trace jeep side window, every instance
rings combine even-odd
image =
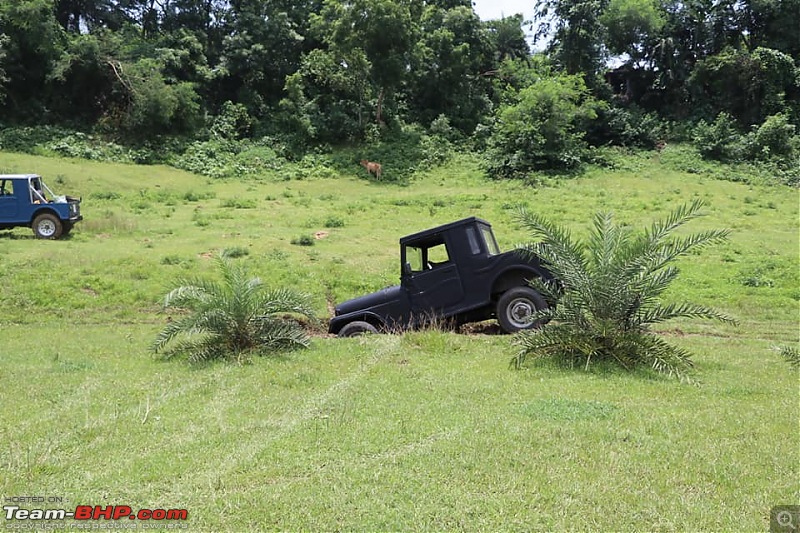
[[[414,273],[420,272],[433,269],[450,262],[450,258],[446,245],[440,235],[438,238],[415,246],[406,246],[406,269]]]
[[[423,260],[422,249],[417,247],[412,247],[410,246],[406,248],[406,258],[407,264],[410,268],[411,272],[419,272],[423,270]]]
[[[0,195],[11,196],[13,195],[13,182],[4,180],[0,184]]]
[[[427,251],[427,258],[428,268],[431,269],[441,266],[450,261],[449,255],[445,244],[442,243],[431,247]]]
[[[476,231],[474,227],[467,227],[466,232],[470,248],[471,254],[476,255],[481,252],[481,248],[478,239]]]

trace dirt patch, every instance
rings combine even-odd
[[[497,323],[493,321],[484,321],[484,322],[464,324],[459,329],[459,334],[472,335],[502,335],[503,331]]]
[[[323,239],[329,236],[329,232],[323,231],[319,231],[314,233],[314,238],[318,240]]]

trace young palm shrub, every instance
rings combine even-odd
[[[800,369],[800,351],[796,347],[788,346],[782,346],[777,348],[777,349],[783,357],[790,365],[796,369]]]
[[[659,372],[688,380],[693,365],[689,353],[668,343],[649,329],[653,324],[680,317],[702,317],[734,322],[730,317],[704,306],[689,304],[661,304],[660,296],[678,274],[678,269],[671,264],[676,258],[727,238],[730,230],[710,230],[678,238],[672,236],[673,232],[691,220],[701,216],[702,201],[696,201],[676,209],[664,220],[637,234],[615,223],[611,214],[596,214],[589,238],[584,242],[572,238],[569,231],[534,214],[522,211],[519,220],[539,243],[527,246],[528,250],[542,258],[558,282],[533,282],[534,286],[550,301],[557,301],[556,306],[542,311],[530,318],[546,322],[545,326],[520,333],[515,340],[520,350],[511,362],[518,367],[529,359],[552,358],[588,368],[593,361],[612,361],[627,369],[648,366]]]
[[[262,355],[270,352],[308,346],[309,338],[304,329],[291,316],[303,317],[314,320],[312,311],[305,296],[282,288],[267,291],[258,278],[250,278],[243,267],[235,264],[223,255],[216,258],[222,278],[221,283],[199,279],[182,281],[180,286],[170,291],[165,297],[163,305],[165,309],[175,308],[182,315],[170,322],[157,336],[151,346],[152,351],[166,358],[187,356],[190,363],[222,358],[243,359],[252,354]]]

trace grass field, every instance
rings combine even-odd
[[[354,162],[352,176],[286,181],[280,174],[246,181],[212,181],[168,168],[113,165],[0,153],[0,172],[38,172],[56,192],[82,195],[84,219],[66,241],[36,241],[27,229],[0,232],[0,306],[0,497],[61,496],[72,505],[129,505],[134,508],[188,509],[193,530],[474,530],[767,530],[772,505],[800,503],[800,378],[773,348],[798,345],[798,190],[785,187],[752,186],[674,170],[667,160],[681,157],[680,147],[668,147],[661,159],[646,154],[628,156],[616,171],[593,169],[583,176],[537,187],[485,180],[473,159],[463,156],[404,185],[370,183]],[[706,201],[708,216],[689,225],[688,231],[730,227],[731,241],[680,261],[682,274],[667,297],[711,305],[738,318],[738,327],[703,321],[668,323],[662,332],[671,341],[696,353],[696,387],[643,373],[629,374],[603,367],[586,372],[544,365],[511,371],[511,338],[432,331],[344,340],[315,336],[311,349],[243,364],[218,363],[199,367],[154,359],[146,348],[169,317],[160,312],[159,298],[182,277],[214,277],[213,254],[228,249],[269,285],[286,285],[310,293],[320,318],[328,318],[330,304],[398,282],[398,238],[405,234],[473,214],[490,220],[503,250],[525,240],[513,217],[520,205],[544,213],[582,235],[595,211],[611,211],[632,226],[646,224],[698,196]],[[314,246],[291,244],[308,235]]]

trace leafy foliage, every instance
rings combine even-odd
[[[654,113],[645,111],[634,104],[626,107],[610,106],[599,110],[597,124],[588,131],[587,140],[595,146],[609,144],[631,147],[638,147],[652,149],[661,141],[665,141],[670,134],[667,124]]]
[[[713,122],[709,124],[705,120],[701,120],[696,127],[693,140],[702,155],[722,161],[730,161],[741,160],[744,152],[742,137],[733,118],[728,113],[720,113]]]
[[[547,319],[551,321],[541,328],[520,333],[516,341],[520,350],[512,362],[518,367],[530,359],[551,358],[588,368],[592,362],[611,361],[628,370],[643,366],[687,380],[693,365],[689,353],[668,343],[651,331],[650,326],[675,318],[712,318],[733,322],[730,318],[710,308],[692,304],[663,304],[659,299],[678,274],[678,270],[672,263],[682,255],[728,238],[729,230],[711,230],[673,239],[672,234],[689,221],[698,217],[703,206],[702,201],[696,201],[678,208],[665,218],[636,236],[630,229],[615,222],[611,214],[597,214],[588,241],[574,240],[569,231],[537,215],[523,211],[519,220],[540,243],[530,245],[527,249],[543,259],[559,282],[535,282],[534,286],[557,305],[534,316],[533,320]]]
[[[786,94],[795,84],[795,67],[793,59],[780,51],[763,48],[758,48],[751,53],[746,50],[736,50],[728,48],[716,55],[707,58],[699,62],[689,78],[689,86],[694,100],[712,116],[721,112],[726,112],[736,119],[739,124],[746,127],[763,122],[766,116],[787,111],[786,102]]]
[[[610,0],[600,19],[606,30],[606,42],[610,50],[617,55],[628,54],[633,62],[642,58],[645,54],[644,44],[648,37],[661,31],[666,19],[657,1],[651,0]]]
[[[800,18],[799,1],[536,0],[537,41],[547,43],[546,52],[530,54],[521,14],[483,22],[468,0],[421,2],[414,0],[318,0],[306,2],[259,0],[0,0],[0,115],[8,128],[53,125],[96,137],[87,141],[70,132],[41,149],[74,157],[168,163],[208,176],[232,176],[273,170],[285,163],[276,157],[298,160],[344,145],[389,152],[385,145],[403,138],[409,130],[427,130],[416,145],[428,161],[443,161],[451,143],[470,142],[478,149],[490,148],[490,171],[497,176],[523,176],[534,170],[573,170],[587,159],[587,148],[610,144],[651,148],[660,141],[687,140],[668,136],[701,124],[698,144],[708,158],[765,162],[789,183],[798,158],[792,127],[800,127],[800,35],[792,23]],[[420,168],[416,161],[391,161],[386,180],[401,181]],[[737,136],[726,142],[723,123],[715,122],[722,112],[733,120]],[[611,56],[621,67],[608,70]]]
[[[6,60],[7,54],[6,50],[8,46],[9,38],[4,34],[0,34],[0,104],[4,103],[5,97],[5,92],[4,85],[8,80],[5,70],[4,63]]]
[[[521,90],[514,102],[500,107],[496,114],[493,133],[489,140],[488,169],[491,174],[498,177],[520,177],[533,170],[550,169],[573,169],[580,165],[586,154],[587,145],[584,139],[587,124],[597,117],[598,102],[591,97],[580,76],[562,76],[542,79]]]
[[[783,358],[793,367],[800,370],[800,351],[796,347],[790,346],[782,346],[777,348],[778,349]]]
[[[770,116],[759,126],[747,133],[742,133],[731,116],[725,113],[721,113],[711,125],[701,120],[695,129],[693,140],[703,156],[721,161],[734,162],[755,161],[766,163],[774,168],[777,174],[785,175],[784,182],[796,182],[800,177],[800,135],[795,134],[796,128],[783,113]]]
[[[558,65],[568,74],[584,74],[592,78],[601,68],[605,53],[602,40],[603,28],[599,18],[608,0],[537,0],[534,20],[539,23],[536,39],[538,40],[548,36],[552,37],[547,50]]]
[[[265,290],[259,278],[250,278],[243,267],[235,264],[225,256],[219,256],[217,261],[222,279],[222,283],[199,279],[185,281],[166,295],[163,304],[165,309],[173,309],[180,314],[159,333],[151,346],[152,351],[167,358],[186,356],[191,363],[217,359],[241,359],[253,354],[263,355],[271,352],[309,346],[309,337],[298,322],[288,316],[314,319],[306,297],[287,289]]]

